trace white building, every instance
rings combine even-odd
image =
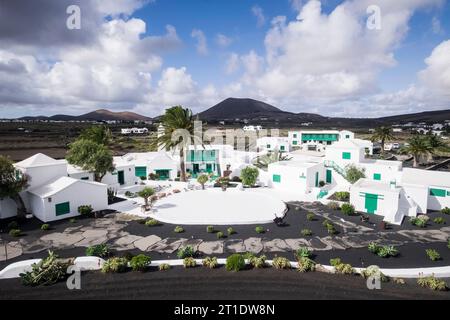
[[[303,130],[299,131],[289,131],[288,136],[291,147],[296,147],[300,148],[304,150],[315,151],[325,151],[327,147],[333,144],[338,141],[352,139],[354,139],[354,133],[350,131],[345,130],[341,131],[333,130]]]
[[[134,134],[146,134],[150,131],[146,128],[122,128],[121,130],[121,134],[123,135]]]
[[[263,137],[257,139],[257,150],[261,152],[272,152],[276,150],[277,150],[281,152],[285,152],[290,151],[290,147],[289,138],[281,137]]]
[[[262,126],[260,125],[248,125],[243,127],[243,131],[260,131],[262,130]]]
[[[133,153],[127,154],[121,157],[115,157],[115,164],[120,165],[125,172],[125,176],[123,180],[125,185],[132,183],[133,179],[136,178],[140,179],[141,177],[147,179],[152,173],[158,176],[160,180],[174,180],[178,174],[178,164],[176,160],[165,151],[161,151],[159,152]]]

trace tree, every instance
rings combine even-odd
[[[426,136],[414,135],[414,136],[407,140],[407,145],[404,146],[401,150],[402,153],[409,154],[413,157],[413,167],[415,168],[419,166],[419,164],[420,158],[430,153],[432,149],[431,148],[428,142],[428,138]]]
[[[380,141],[381,147],[381,153],[384,154],[384,150],[385,142],[389,141],[394,139],[391,128],[389,127],[382,126],[375,129],[375,131],[371,138],[372,143],[373,142]]]
[[[205,188],[205,184],[208,182],[209,178],[206,174],[202,174],[198,176],[197,180],[198,184],[199,182],[202,186],[203,191]]]
[[[112,136],[110,129],[106,126],[101,125],[103,126],[92,126],[82,131],[79,137],[79,139],[81,139],[90,140],[102,145],[108,146],[111,142]]]
[[[160,147],[174,149],[179,148],[180,168],[180,180],[186,183],[186,174],[185,157],[186,151],[194,136],[194,122],[192,112],[190,109],[179,106],[175,106],[166,110],[165,113],[162,117],[162,124],[164,128],[164,133],[153,138],[152,146],[157,148]]]
[[[16,170],[12,162],[6,157],[0,155],[0,199],[6,198],[10,198],[15,202],[17,209],[17,216],[20,218],[24,218],[26,214],[26,209],[23,200],[20,195],[20,192],[24,190],[28,185],[27,177]]]
[[[253,163],[255,166],[261,169],[266,171],[268,167],[269,164],[278,162],[283,161],[287,161],[291,159],[290,157],[284,154],[278,150],[277,149],[273,151],[261,156],[260,157],[259,155]]]
[[[353,184],[357,182],[359,179],[364,178],[365,178],[365,171],[366,170],[357,168],[355,165],[348,165],[346,168],[345,173],[345,177],[349,182]]]
[[[153,196],[155,193],[155,189],[154,189],[150,187],[146,187],[137,193],[139,194],[138,195],[143,198],[144,198],[146,208],[147,207],[149,206],[149,198]]]
[[[108,172],[113,172],[115,169],[113,162],[113,156],[110,150],[105,146],[90,140],[83,139],[79,139],[71,144],[66,158],[69,163],[80,167],[83,169],[94,173],[95,181],[100,182]]]
[[[432,134],[426,136],[426,144],[427,142],[429,148],[428,159],[429,162],[433,161],[433,156],[437,154],[440,151],[448,151],[449,147],[448,146],[439,136]]]
[[[244,186],[248,186],[250,187],[254,186],[257,181],[258,175],[259,177],[259,172],[258,168],[250,166],[247,166],[247,167],[241,170],[241,174],[240,177]]]

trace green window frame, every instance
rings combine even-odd
[[[375,180],[376,180],[380,181],[381,179],[381,174],[379,173],[374,173],[373,178]]]
[[[285,151],[285,147],[283,144],[281,147],[280,145],[280,150],[283,151]]]
[[[271,147],[270,143],[269,145],[268,143],[266,146],[267,149],[270,149]]]
[[[296,141],[297,140],[293,141],[293,145],[297,145],[299,143]]]
[[[135,176],[138,177],[147,177],[147,167],[141,166],[137,167],[135,167]]]
[[[70,202],[63,202],[65,203],[60,203],[55,205],[55,212],[56,216],[60,216],[62,215],[69,214],[70,212]]]
[[[82,177],[81,180],[87,181],[88,179],[89,181],[89,177]]]
[[[444,189],[430,188],[430,196],[441,197],[445,197],[447,193],[448,192]]]
[[[297,134],[293,134],[293,138],[297,138]]]
[[[273,182],[280,183],[281,181],[281,175],[275,174],[273,174],[273,179],[272,177]]]
[[[350,160],[351,158],[351,153],[349,152],[343,152],[342,155],[342,159],[346,160]]]
[[[350,135],[346,135],[345,138],[348,139],[350,138]]]

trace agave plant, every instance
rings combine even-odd
[[[267,171],[269,164],[282,161],[288,161],[292,159],[292,157],[290,157],[284,154],[277,149],[275,149],[275,150],[264,155],[260,156],[257,157],[253,162],[254,165],[260,169]]]

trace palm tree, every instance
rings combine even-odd
[[[257,157],[253,162],[255,166],[266,171],[269,165],[269,164],[282,161],[287,161],[292,159],[292,158],[284,154],[277,149],[275,149],[275,150],[264,155],[260,156]]]
[[[436,135],[432,134],[426,136],[426,141],[430,149],[430,151],[428,155],[428,160],[429,162],[433,161],[433,156],[437,154],[438,151],[448,151],[449,148],[445,142],[439,137]]]
[[[413,166],[414,168],[418,167],[419,161],[421,157],[426,155],[430,153],[431,150],[429,145],[427,141],[427,137],[422,136],[418,135],[414,135],[414,136],[407,140],[408,144],[403,147],[401,151],[403,153],[410,154],[413,158]]]
[[[373,142],[380,141],[381,147],[381,153],[384,154],[384,150],[385,142],[389,141],[394,139],[391,128],[389,127],[382,126],[377,128],[376,128],[374,133],[371,138],[372,143]]]
[[[186,172],[185,157],[186,151],[193,139],[195,144],[194,133],[194,121],[192,112],[190,109],[179,106],[175,106],[166,110],[164,115],[162,117],[161,122],[164,128],[164,132],[155,137],[152,142],[153,147],[159,148],[170,149],[174,150],[178,148],[180,161],[180,180],[186,183]]]
[[[28,187],[28,177],[16,170],[13,164],[9,158],[0,155],[0,200],[6,198],[10,198],[15,202],[17,209],[17,216],[20,218],[24,218],[26,214],[26,208],[23,200],[20,194],[22,191]]]

